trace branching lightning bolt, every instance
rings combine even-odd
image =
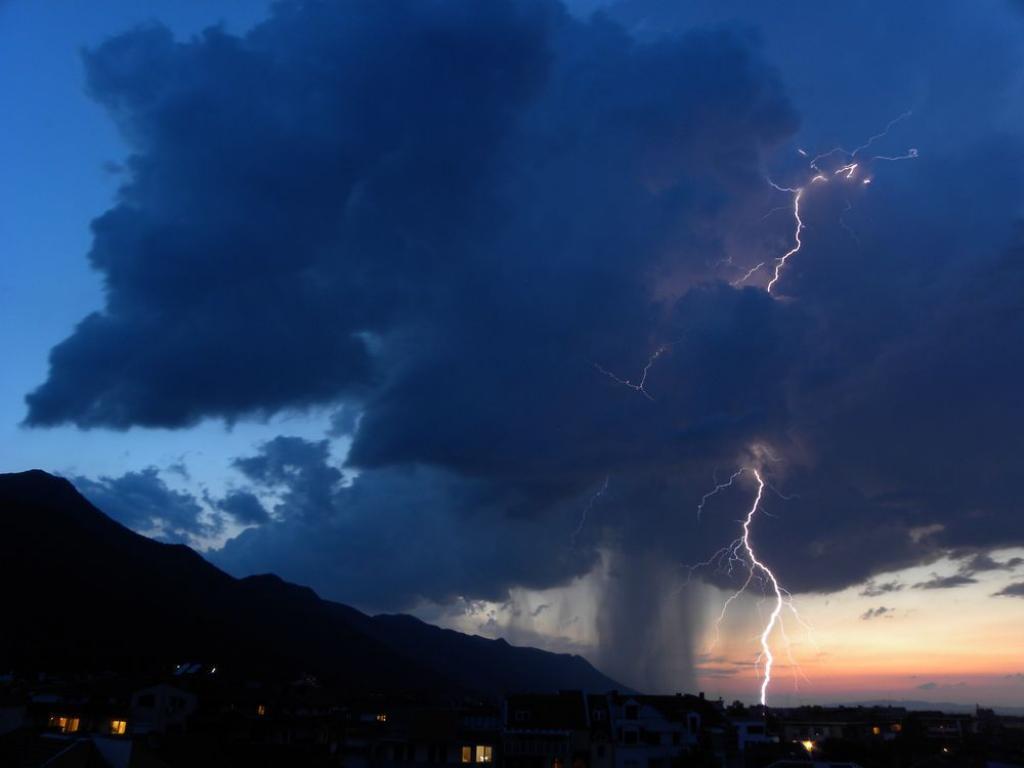
[[[765,480],[759,463],[755,466],[743,466],[703,495],[697,507],[698,521],[711,500],[720,493],[733,486],[742,475],[749,473],[756,480],[756,494],[741,524],[741,535],[717,551],[707,560],[687,567],[690,575],[705,569],[732,576],[737,569],[744,569],[742,585],[725,600],[714,624],[715,645],[720,641],[721,626],[730,607],[756,581],[762,585],[773,604],[759,636],[760,651],[754,663],[761,675],[760,704],[765,706],[776,660],[771,641],[776,630],[781,637],[792,666],[796,670],[783,620],[783,613],[788,610],[804,629],[811,629],[797,611],[790,593],[782,587],[773,571],[757,556],[752,541],[752,527],[758,513],[769,514],[761,508],[766,488],[785,498]],[[791,195],[791,204],[780,209],[791,209],[794,223],[793,241],[788,250],[773,260],[764,260],[747,269],[742,276],[731,282],[732,287],[743,286],[762,270],[768,270],[771,276],[764,288],[769,295],[775,296],[777,287],[790,260],[802,251],[805,226],[801,209],[806,194],[814,185],[855,181],[864,186],[872,184],[871,163],[875,161],[902,161],[918,158],[918,149],[911,148],[901,155],[878,155],[862,158],[861,154],[888,135],[893,127],[910,116],[909,110],[892,120],[883,129],[852,150],[837,146],[808,160],[810,172],[805,183],[799,186],[782,186],[767,178],[768,184],[776,190]],[[649,400],[655,400],[646,388],[648,374],[656,361],[672,345],[662,345],[650,356],[637,382],[619,376],[595,362],[593,367],[616,383],[640,393]],[[607,488],[607,478],[604,485],[592,498],[584,510],[580,524],[573,536],[573,542],[582,529],[590,509]],[[729,256],[716,263],[742,269]],[[824,168],[824,160],[841,155],[840,163]],[[840,223],[856,241],[856,236],[840,215]],[[762,446],[758,452],[772,461],[777,461]],[[810,156],[804,149],[797,149],[804,159]],[[853,206],[847,198],[844,214]]]
[[[659,357],[668,350],[669,345],[665,344],[658,347],[650,357],[644,366],[639,381],[635,383],[631,380],[622,378],[597,363],[593,363],[594,367],[600,372],[618,384],[629,388],[641,394],[649,400],[654,401],[654,398],[645,388],[648,375],[652,367]]]
[[[828,182],[832,177],[845,182],[855,180],[872,161],[901,161],[915,159],[919,156],[917,148],[911,148],[901,155],[876,155],[858,160],[860,154],[888,135],[892,128],[910,116],[912,112],[908,111],[889,121],[882,131],[870,137],[862,144],[849,151],[839,146],[815,156],[808,164],[812,174],[804,185],[795,187],[780,186],[770,179],[766,179],[774,189],[792,195],[791,208],[795,224],[793,244],[783,255],[774,259],[770,278],[764,290],[773,295],[787,264],[803,247],[802,234],[805,228],[801,215],[801,204],[808,189],[813,185]],[[739,287],[745,284],[757,273],[769,265],[767,261],[762,261],[750,268],[743,276],[731,282],[732,287]],[[844,160],[834,168],[823,168],[822,162],[837,155],[843,156]],[[864,186],[872,184],[871,176],[865,176],[859,180]],[[800,156],[807,157],[808,153],[802,149],[797,149]],[[841,222],[845,228],[849,229],[845,222]]]
[[[751,529],[755,518],[760,511],[765,491],[769,487],[759,468],[742,467],[731,475],[725,482],[719,483],[702,497],[698,507],[698,517],[712,498],[733,485],[740,476],[748,472],[756,479],[757,489],[755,497],[742,522],[742,534],[728,545],[719,550],[710,559],[690,567],[690,572],[714,566],[717,571],[731,575],[736,568],[742,567],[746,571],[742,585],[726,599],[715,622],[715,646],[720,638],[720,628],[732,603],[746,592],[756,578],[766,586],[773,597],[773,607],[759,637],[760,652],[754,664],[763,669],[760,691],[760,704],[765,705],[775,663],[775,657],[771,644],[771,638],[777,627],[782,634],[788,651],[788,642],[782,620],[782,612],[788,608],[803,626],[808,627],[800,617],[789,592],[782,587],[774,573],[756,554],[751,541]]]
[[[732,486],[736,479],[743,473],[744,469],[741,468],[732,474],[725,482],[716,484],[714,488],[703,495],[697,507],[697,516],[699,521],[704,508],[708,501],[722,491]]]
[[[592,509],[598,500],[607,492],[610,480],[610,476],[606,476],[601,486],[590,498],[582,510],[581,517],[577,526],[570,538],[572,547],[575,547],[577,538],[585,526],[589,514]]]
[[[743,535],[742,540],[751,564],[751,573],[760,570],[770,581],[776,600],[775,605],[760,637],[762,652],[765,659],[763,676],[760,694],[760,701],[761,705],[766,705],[767,690],[771,680],[771,675],[774,659],[769,641],[772,631],[779,620],[784,604],[783,593],[773,572],[757,558],[750,543],[750,527],[754,516],[757,512],[763,497],[765,484],[759,471],[755,469],[753,472],[758,484],[756,497],[743,523]]]
[[[908,110],[895,118],[889,121],[882,131],[872,136],[863,144],[857,147],[850,153],[851,157],[856,157],[862,151],[867,149],[877,141],[886,137],[895,125],[912,116],[912,110]]]
[[[780,191],[793,193],[793,214],[795,222],[794,245],[784,255],[775,260],[774,273],[765,290],[771,295],[774,286],[779,280],[783,269],[790,258],[800,251],[803,245],[801,235],[805,226],[800,215],[800,203],[804,192],[804,188],[784,188],[769,180],[770,185]],[[812,181],[818,178],[816,175]]]

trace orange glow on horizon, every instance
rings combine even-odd
[[[900,588],[880,594],[869,594],[862,585],[828,595],[800,595],[801,610],[815,631],[790,635],[790,653],[777,661],[775,703],[895,699],[1017,706],[1024,698],[1024,666],[1021,662],[1020,627],[1024,617],[1024,600],[995,596],[999,589],[1020,576],[1002,571],[975,574],[978,582],[950,589],[922,588],[933,576],[957,573],[958,561],[947,560],[878,577],[880,582],[897,583]],[[702,689],[724,698],[755,701],[760,674],[748,660],[756,642],[757,623],[738,620],[723,629],[720,642],[714,646],[715,632],[706,630],[706,653],[697,662],[697,679]],[[1021,553],[1006,551],[1001,555],[1006,560]]]

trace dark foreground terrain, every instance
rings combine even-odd
[[[305,673],[350,692],[499,696],[513,690],[608,689],[620,687],[579,656],[550,653],[441,629],[404,615],[369,616],[348,606],[320,599],[312,590],[266,575],[236,579],[221,571],[186,546],[159,543],[132,532],[96,509],[67,481],[40,471],[0,475],[0,593],[4,630],[0,635],[0,670],[111,671],[141,674],[157,672],[189,660],[286,680]]]
[[[483,764],[513,768],[782,768],[793,766],[843,768],[986,768],[1024,765],[1024,719],[980,709],[973,713],[910,712],[900,707],[871,706],[766,710],[707,700],[702,695],[646,696],[625,690],[577,656],[555,654],[435,628],[409,616],[370,616],[269,575],[235,580],[186,547],[162,544],[130,532],[88,503],[68,482],[40,471],[0,476],[0,768],[314,768],[436,768]]]

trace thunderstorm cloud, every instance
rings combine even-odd
[[[714,499],[698,524],[692,511],[722,469],[764,455],[774,488],[757,532],[762,554],[792,591],[831,591],[953,551],[981,553],[959,574],[913,585],[922,589],[971,583],[991,548],[1024,543],[1018,500],[1024,361],[1024,245],[1017,223],[1024,199],[1017,14],[998,24],[951,0],[917,8],[912,52],[899,35],[906,8],[883,26],[860,6],[842,10],[839,36],[871,31],[870,61],[846,62],[831,35],[816,35],[816,17],[755,4],[622,0],[590,16],[551,0],[283,1],[244,35],[214,28],[182,41],[159,23],[127,31],[84,53],[89,92],[109,113],[131,148],[115,203],[93,221],[90,263],[103,279],[106,302],[52,349],[48,376],[27,397],[27,425],[91,429],[178,428],[299,413],[335,414],[323,441],[281,435],[233,463],[241,484],[207,511],[166,487],[154,470],[85,482],[85,495],[123,521],[177,538],[210,534],[227,520],[247,528],[210,557],[235,573],[272,571],[368,609],[405,609],[422,600],[506,600],[509,589],[560,586],[601,566],[607,575],[598,624],[604,667],[642,688],[693,667],[689,639],[700,613],[681,592],[682,564],[702,559],[735,535],[736,506],[748,504],[752,487],[743,481]],[[748,269],[785,251],[793,239],[788,197],[766,182],[802,183],[807,169],[798,147],[859,142],[908,109],[880,151],[920,150],[914,162],[877,162],[872,185],[823,185],[807,198],[805,245],[771,297],[760,283],[732,284]],[[869,581],[862,594],[878,597],[903,586]],[[641,393],[618,381],[635,382],[658,349]],[[842,125],[815,124],[818,111],[844,116]]]

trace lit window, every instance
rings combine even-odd
[[[266,708],[264,704],[259,704],[257,707],[257,715],[261,717],[265,716],[266,712]]]
[[[73,733],[79,730],[80,721],[78,717],[71,717],[54,715],[49,718],[48,723],[49,727],[55,728],[64,733]]]
[[[872,734],[877,736],[881,734],[881,728],[878,726],[873,726],[872,729]]]
[[[387,714],[385,713],[380,713],[376,715],[376,720],[379,722],[383,723],[387,722]]]
[[[110,733],[113,735],[125,735],[127,723],[123,720],[112,720],[110,726]]]
[[[891,725],[891,731],[895,733],[900,733],[902,730],[902,726],[900,723],[896,723]]]
[[[486,745],[477,745],[475,749],[475,763],[492,763],[493,751],[492,746]]]
[[[472,762],[472,746],[463,746],[461,749],[461,763],[468,763]]]

